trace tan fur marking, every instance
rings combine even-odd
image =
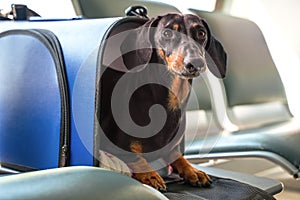
[[[197,23],[193,23],[192,26],[193,27],[195,28],[196,27],[200,24]]]
[[[175,23],[173,26],[173,30],[178,31],[179,25]]]
[[[170,56],[166,56],[166,59],[167,65],[169,69],[178,70],[182,67],[184,66],[184,54],[182,50],[181,49],[177,49],[179,50],[173,52]]]
[[[150,165],[148,163],[143,157],[139,156],[138,161],[134,162],[127,163],[130,168],[131,168],[134,173],[138,173],[145,172],[154,171]]]
[[[163,48],[159,48],[158,51],[159,54],[162,59],[165,59],[165,54],[163,50],[161,49]]]
[[[174,77],[171,87],[171,89],[169,92],[169,99],[168,106],[169,110],[174,111],[180,108],[180,104],[187,98],[190,88],[190,85],[187,79],[182,79],[178,77]]]
[[[169,94],[168,104],[168,108],[170,111],[174,111],[178,109],[179,109],[179,104],[180,106],[178,98],[174,95],[174,93],[170,91]]]
[[[182,156],[181,156],[176,160],[171,164],[171,165],[176,168],[178,172],[184,179],[193,184],[200,182],[202,186],[203,185],[206,186],[204,185],[210,184],[211,180],[209,176],[205,173],[191,166],[191,164]]]
[[[138,161],[129,163],[127,163],[133,173],[133,178],[134,178],[145,184],[149,185],[157,189],[161,189],[165,190],[166,189],[166,185],[164,181],[160,175],[153,169],[143,157],[139,156],[139,157]]]
[[[130,145],[130,147],[131,151],[135,153],[140,154],[143,152],[142,144],[138,141],[132,141]]]
[[[171,89],[169,93],[169,99],[168,106],[169,110],[173,111],[178,109],[180,108],[180,104],[185,100],[189,92],[190,86],[187,79],[182,79],[176,76],[175,76],[171,84]],[[184,67],[184,56],[185,56],[183,51],[180,47],[178,50],[173,52],[170,56],[166,56],[165,59],[167,63],[168,70],[171,70],[178,71],[179,74],[181,70],[180,68]]]

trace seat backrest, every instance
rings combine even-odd
[[[2,166],[8,165],[11,168],[23,166],[21,170],[34,169],[42,169],[67,165],[69,138],[69,106],[68,89],[65,74],[65,68],[62,56],[61,48],[58,40],[52,32],[38,29],[31,29],[29,30],[10,30],[0,34],[0,114],[0,161]]]
[[[123,1],[115,0],[108,0],[110,1],[104,0],[74,0],[73,3],[76,11],[78,15],[81,15],[88,18],[98,18],[113,17],[117,17],[124,16],[125,14],[125,10],[129,7],[135,5],[141,5],[146,6],[148,11],[148,15],[151,17],[163,14],[167,12],[178,12],[179,10],[173,6],[157,2],[153,2],[138,0],[121,0]]]
[[[225,98],[227,102],[229,117],[238,125],[242,128],[246,126],[260,126],[264,124],[287,120],[291,117],[288,107],[284,87],[279,74],[273,61],[264,37],[262,33],[256,24],[248,20],[217,13],[202,12],[193,10],[192,11],[206,19],[211,28],[213,33],[222,43],[228,55],[228,70],[226,78],[223,81],[225,89]]]

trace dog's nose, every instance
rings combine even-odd
[[[200,59],[195,59],[187,63],[185,67],[187,71],[191,74],[194,74],[201,71],[201,67],[202,69],[204,66],[204,62]]]

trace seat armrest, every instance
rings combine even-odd
[[[282,183],[280,181],[271,179],[270,178],[260,177],[248,174],[241,173],[227,170],[210,167],[202,167],[198,165],[193,165],[194,167],[211,175],[216,176],[222,178],[226,178],[235,180],[258,188],[265,191],[270,194],[273,195],[280,193],[282,191],[283,187]]]
[[[166,199],[162,194],[155,190],[145,186],[139,182],[131,178],[118,173],[94,167],[80,167],[69,167],[52,169],[5,176],[0,178],[0,199],[42,199],[46,200],[59,199],[104,199],[138,199],[145,196],[148,199]]]

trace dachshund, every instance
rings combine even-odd
[[[100,82],[101,86],[100,111],[99,116],[101,128],[108,140],[102,140],[101,147],[125,161],[132,171],[132,177],[161,191],[166,191],[166,182],[149,163],[161,158],[171,165],[185,181],[194,186],[208,187],[213,183],[207,174],[195,168],[183,157],[181,147],[185,126],[185,111],[191,88],[192,80],[197,77],[208,68],[217,78],[225,78],[227,55],[222,45],[212,34],[206,21],[198,16],[191,14],[168,13],[162,16],[158,16],[147,21],[141,26],[131,31],[121,44],[122,60],[128,71],[124,73],[108,67],[103,73]],[[126,97],[127,93],[131,93],[130,97]],[[137,127],[132,127],[132,121]],[[128,100],[122,102],[123,97]],[[117,95],[117,100],[112,99]],[[116,91],[116,87],[122,88]]]

